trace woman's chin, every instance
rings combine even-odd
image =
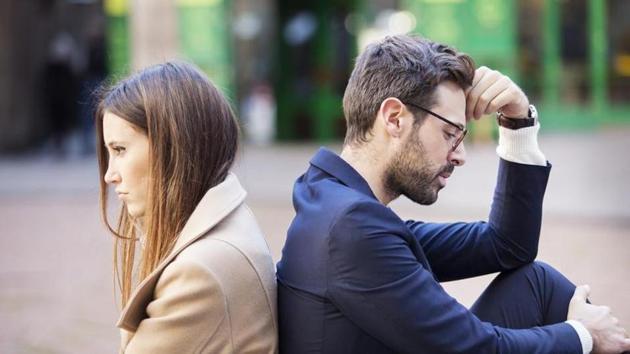
[[[134,219],[139,219],[143,217],[144,215],[144,210],[133,205],[132,205],[127,204],[126,206],[128,215]]]

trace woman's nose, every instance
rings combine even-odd
[[[105,183],[112,184],[119,183],[120,181],[120,175],[109,166],[104,176],[104,179]]]

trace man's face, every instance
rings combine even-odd
[[[428,114],[421,125],[414,124],[397,154],[392,158],[386,171],[384,181],[386,189],[395,195],[404,195],[418,204],[429,205],[436,201],[439,190],[445,187],[447,178],[451,175],[455,166],[461,166],[465,161],[465,151],[462,143],[454,151],[452,147],[453,137],[457,132],[456,128]],[[436,104],[429,109],[457,124],[465,125],[465,106],[466,102],[464,92],[455,84],[448,82],[439,85],[436,91]]]

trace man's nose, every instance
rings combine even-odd
[[[455,166],[462,166],[465,164],[466,160],[466,152],[465,147],[463,142],[458,145],[456,149],[452,151],[449,155],[449,162],[450,162]]]

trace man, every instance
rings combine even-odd
[[[277,270],[281,351],[287,353],[584,353],[617,353],[630,349],[630,340],[607,308],[587,303],[588,287],[576,287],[550,266],[535,261],[541,224],[542,202],[550,167],[537,144],[538,116],[523,92],[508,77],[484,67],[475,70],[471,58],[443,45],[410,36],[395,36],[371,45],[359,56],[346,89],[343,105],[348,128],[341,156],[321,148],[294,187],[293,201],[296,211]],[[500,135],[497,151],[501,163],[489,222],[441,224],[402,220],[386,205],[402,194],[424,206],[433,203],[455,168],[465,164],[464,139],[467,121],[497,111]],[[438,282],[472,277],[493,272],[501,272],[469,311],[445,292]]]

